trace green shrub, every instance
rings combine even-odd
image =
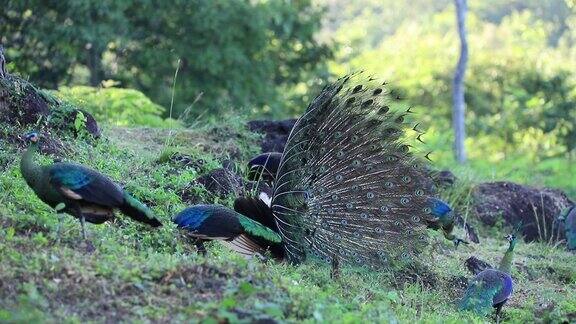
[[[75,86],[73,87],[62,87],[54,94],[62,99],[80,107],[93,115],[97,121],[120,126],[146,126],[164,128],[179,126],[179,122],[171,119],[164,119],[160,116],[164,113],[165,108],[153,102],[141,92],[132,89],[114,88],[97,88],[86,86]]]

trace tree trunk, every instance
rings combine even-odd
[[[460,39],[460,56],[456,68],[453,84],[453,108],[452,119],[455,137],[454,147],[456,159],[460,163],[466,162],[466,155],[464,142],[465,140],[465,107],[464,80],[467,62],[468,60],[468,47],[466,38],[465,23],[465,17],[467,9],[467,5],[466,0],[455,0],[457,18],[458,32]]]
[[[96,87],[100,85],[103,78],[103,68],[101,60],[102,60],[102,55],[103,51],[98,50],[94,45],[88,49],[87,57],[88,56],[87,60],[88,64],[87,65],[90,72],[90,86]]]

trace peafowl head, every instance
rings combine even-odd
[[[515,246],[517,239],[517,238],[515,234],[509,234],[504,238],[508,240],[510,245],[509,248],[509,249],[513,249]]]
[[[194,205],[196,206],[189,207],[185,209],[174,217],[173,221],[177,224],[178,227],[190,230],[197,230],[203,223],[213,212],[213,208],[209,205]]]
[[[31,133],[27,133],[25,136],[26,141],[30,143],[37,143],[39,140],[39,136],[37,132],[29,132]]]

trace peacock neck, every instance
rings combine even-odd
[[[38,150],[38,143],[31,143],[30,145],[23,155],[21,161],[20,166],[22,174],[24,178],[29,185],[33,186],[39,178],[41,171],[41,166],[35,162],[35,157]]]
[[[500,263],[499,270],[502,271],[506,273],[510,273],[511,271],[512,262],[513,258],[515,243],[515,241],[511,241],[508,249],[505,253]]]

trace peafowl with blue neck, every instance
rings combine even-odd
[[[239,198],[235,201],[234,210],[218,205],[196,205],[185,209],[175,216],[173,220],[186,235],[192,238],[199,252],[205,255],[206,251],[204,243],[211,240],[217,240],[241,255],[249,258],[256,255],[264,258],[269,251],[273,258],[281,260],[283,256],[283,252],[280,235],[274,230],[273,217],[270,210],[266,204],[259,199]]]
[[[280,158],[275,176],[270,207],[254,198],[246,198],[236,204],[237,211],[225,210],[220,207],[210,207],[221,211],[218,216],[187,212],[190,217],[179,215],[174,219],[179,227],[185,228],[192,223],[190,234],[203,239],[229,240],[238,234],[235,230],[239,229],[258,245],[260,250],[277,247],[277,240],[270,240],[247,230],[246,226],[234,226],[245,216],[279,235],[281,251],[278,255],[295,265],[312,256],[328,261],[336,258],[344,263],[381,267],[386,267],[415,259],[427,244],[427,224],[436,218],[429,203],[432,192],[431,182],[424,166],[428,154],[422,154],[406,142],[411,138],[414,143],[421,141],[422,131],[407,122],[412,111],[384,83],[358,72],[340,79],[324,88],[312,102],[293,128]],[[210,217],[221,217],[226,212],[226,220],[211,222],[209,228],[201,226],[208,223]],[[228,235],[218,232],[213,227],[228,230]],[[258,244],[256,238],[266,242]]]
[[[441,230],[443,234],[446,239],[452,241],[457,248],[460,243],[467,244],[470,243],[458,237],[453,233],[455,222],[455,216],[453,211],[451,207],[445,202],[437,198],[431,198],[430,203],[432,207],[432,214],[436,217],[428,222],[428,228],[436,230]]]
[[[561,214],[558,218],[559,221],[563,223],[566,239],[567,246],[568,250],[576,251],[576,204],[563,210]]]
[[[26,135],[29,146],[21,158],[20,167],[21,173],[28,185],[43,202],[56,210],[59,220],[57,235],[60,239],[60,230],[62,219],[61,214],[66,213],[80,220],[83,240],[86,240],[85,222],[96,224],[101,224],[114,218],[114,210],[119,210],[124,214],[137,221],[156,227],[161,226],[161,222],[156,218],[151,210],[111,180],[98,172],[77,164],[58,162],[48,165],[39,165],[35,160],[39,147],[39,137],[35,132]]]
[[[501,261],[498,269],[486,269],[477,274],[470,282],[463,298],[460,303],[460,309],[472,311],[479,315],[486,316],[495,308],[497,321],[499,322],[500,314],[503,306],[512,295],[514,284],[511,275],[511,270],[515,246],[517,239],[515,233],[507,235],[506,238],[509,242],[509,246]]]

